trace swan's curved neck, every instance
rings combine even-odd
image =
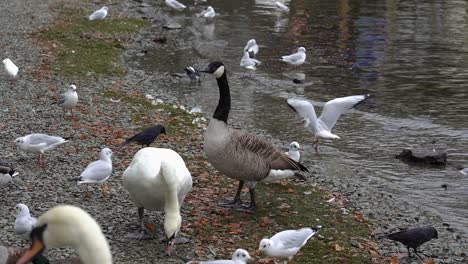
[[[217,107],[212,117],[225,123],[227,123],[228,118],[231,105],[230,92],[226,74],[226,72],[225,72],[220,76],[222,77],[217,78],[217,81],[219,89],[219,99]]]
[[[109,246],[103,234],[98,234],[100,235],[95,234],[91,235],[91,234],[86,236],[82,236],[82,240],[79,247],[77,248],[80,258],[84,264],[91,264],[95,263],[106,264],[112,264],[112,257]]]

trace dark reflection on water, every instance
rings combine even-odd
[[[229,76],[233,97],[233,110],[231,115],[245,124],[245,129],[259,128],[285,141],[299,140],[308,151],[304,158],[326,168],[339,166],[351,169],[360,168],[366,175],[330,175],[325,169],[323,177],[355,177],[375,188],[420,205],[422,209],[432,211],[440,215],[447,221],[468,232],[468,178],[458,173],[453,167],[459,164],[468,165],[468,103],[468,46],[467,1],[434,1],[416,4],[410,1],[335,1],[297,0],[289,2],[291,14],[281,14],[275,8],[272,1],[218,1],[209,2],[219,14],[212,22],[179,14],[169,18],[182,24],[185,28],[176,34],[180,40],[150,52],[147,57],[136,57],[131,59],[135,67],[159,73],[181,72],[188,64],[203,67],[212,59],[219,59],[225,62],[230,72]],[[369,92],[373,97],[367,105],[341,118],[334,130],[343,139],[336,141],[323,143],[323,155],[317,156],[311,151],[312,136],[301,127],[300,121],[285,105],[285,98],[296,96],[305,97],[317,103],[319,113],[323,102],[336,97]],[[409,166],[392,158],[403,147],[415,146],[436,139],[448,145],[450,166],[445,169],[438,169]],[[191,86],[187,80],[179,83],[180,95],[199,104],[207,113],[213,111],[217,98],[216,82],[210,77],[205,77],[201,86]],[[261,47],[257,58],[263,63],[251,77],[245,75],[239,64],[244,44],[253,37]],[[307,63],[295,69],[278,61],[281,55],[287,55],[301,45],[307,49]],[[291,79],[305,77],[305,85],[294,85]],[[444,183],[450,186],[448,192],[437,188]],[[165,88],[174,90],[174,85],[159,84]]]

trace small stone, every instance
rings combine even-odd
[[[164,25],[163,24],[163,28],[171,30],[174,29],[181,29],[182,27],[179,23],[171,22],[173,23],[168,23]]]

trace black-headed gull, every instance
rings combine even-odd
[[[175,0],[165,0],[165,2],[167,6],[179,11],[180,11],[186,8],[186,6],[179,2]]]
[[[4,185],[11,181],[13,177],[18,175],[18,172],[10,165],[0,160],[0,186]]]
[[[254,58],[258,52],[259,51],[259,47],[258,46],[255,39],[250,39],[246,44],[246,46],[244,48],[244,52],[248,52],[251,58]]]
[[[280,232],[276,234],[270,238],[265,238],[260,241],[259,248],[260,251],[263,252],[270,257],[277,258],[287,258],[290,262],[294,256],[307,242],[311,238],[320,230],[321,226],[310,228],[304,228],[296,230],[287,230]]]
[[[66,110],[70,110],[71,111],[71,115],[73,118],[73,108],[77,105],[78,101],[78,95],[76,91],[76,86],[74,85],[70,85],[69,89],[66,93],[61,94],[57,102],[56,102],[58,106],[62,108],[64,112],[64,118],[65,116]]]
[[[245,51],[243,56],[241,59],[240,66],[246,69],[251,71],[255,71],[256,70],[256,66],[261,64],[261,62],[255,59],[251,58],[250,57],[249,52]]]
[[[19,69],[9,58],[5,58],[2,62],[3,62],[5,70],[10,77],[14,79],[16,78],[18,73]]]
[[[112,156],[112,152],[109,148],[105,148],[101,150],[99,160],[93,162],[89,164],[86,168],[81,174],[78,179],[78,184],[89,183],[101,183],[107,180],[110,176],[112,172],[112,162],[111,158]]]
[[[390,234],[384,235],[382,237],[397,241],[403,244],[407,247],[408,252],[408,256],[410,256],[410,248],[413,248],[415,254],[419,256],[417,251],[417,247],[433,239],[438,239],[438,233],[435,228],[431,226],[426,227],[420,227],[409,229],[402,231]]]
[[[48,136],[50,135],[35,133],[37,134],[31,134],[21,137],[15,139],[15,144],[23,150],[27,152],[35,152],[38,154],[37,159],[37,165],[40,166],[41,164],[41,155],[42,157],[42,167],[45,167],[46,162],[45,157],[45,153],[43,152],[53,149],[62,144],[68,142],[69,137],[64,138],[56,136]]]
[[[210,6],[206,7],[200,14],[197,15],[200,17],[208,18],[212,18],[215,17],[216,14],[214,9]]]
[[[468,175],[468,168],[464,168],[460,167],[462,168],[458,168],[459,172],[464,175]]]
[[[275,1],[275,6],[281,11],[285,13],[288,13],[290,11],[288,7],[282,3],[277,1],[276,3]]]
[[[94,13],[89,16],[89,20],[101,20],[105,18],[107,16],[108,12],[108,7],[105,6],[100,9],[94,12]]]
[[[249,254],[246,250],[242,249],[237,249],[232,255],[232,256],[231,260],[222,260],[202,261],[190,261],[185,264],[245,264],[251,258]]]
[[[14,230],[16,234],[20,236],[25,240],[29,240],[30,233],[37,221],[35,217],[31,217],[29,209],[25,204],[20,203],[15,206],[17,207],[16,208],[18,213],[15,221]]]
[[[290,143],[289,147],[289,151],[285,153],[290,157],[290,158],[297,162],[299,162],[300,158],[300,150],[304,150],[301,148],[299,143],[295,141],[294,141]]]
[[[332,133],[331,130],[336,123],[339,117],[368,98],[370,95],[358,95],[352,96],[336,98],[325,103],[321,114],[318,119],[313,106],[309,101],[293,98],[287,99],[287,104],[297,113],[304,118],[304,126],[308,128],[315,136],[314,147],[317,152],[318,149],[319,138],[330,139],[339,139],[340,137]]]
[[[195,67],[189,66],[184,69],[184,70],[191,81],[196,81],[200,82],[200,74],[199,70],[194,68]]]
[[[289,55],[283,56],[282,57],[280,60],[294,66],[298,66],[304,63],[306,59],[306,49],[303,47],[299,47],[297,52],[293,54]]]
[[[126,140],[123,144],[124,145],[134,142],[136,142],[142,145],[142,149],[145,145],[148,147],[157,139],[160,134],[166,134],[166,131],[164,126],[159,124],[146,128],[142,131],[130,138]]]

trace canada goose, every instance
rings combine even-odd
[[[237,192],[233,202],[223,205],[233,207],[239,207],[241,204],[240,195],[244,182],[248,181],[251,203],[249,207],[240,210],[252,213],[256,208],[255,195],[255,186],[256,182],[261,181],[273,173],[284,172],[292,172],[294,175],[294,170],[307,171],[307,168],[291,159],[284,153],[278,149],[272,144],[252,134],[247,133],[243,131],[230,128],[227,123],[229,113],[231,104],[230,93],[225,66],[222,62],[215,61],[210,63],[208,67],[204,72],[211,73],[216,77],[219,89],[220,97],[215,111],[204,134],[204,150],[208,159],[213,166],[222,173],[231,178],[239,180],[239,184]]]
[[[69,205],[59,205],[49,210],[39,217],[37,224],[31,233],[32,245],[16,264],[25,264],[36,255],[41,253],[45,248],[64,247],[71,247],[77,250],[80,258],[83,264],[112,264],[112,257],[108,243],[100,227],[92,217],[83,210],[77,207]]]
[[[332,133],[331,130],[340,116],[366,100],[370,95],[357,95],[355,96],[351,96],[339,98],[336,98],[325,103],[320,117],[318,119],[313,106],[309,101],[293,98],[287,99],[287,103],[290,108],[304,118],[304,126],[308,128],[310,132],[314,134],[315,138],[314,145],[315,150],[318,151],[319,138],[330,139],[340,139],[340,137]]]
[[[303,150],[300,146],[298,142],[294,141],[290,143],[289,147],[289,151],[285,153],[287,155],[292,159],[297,162],[299,162],[300,158],[300,151],[304,151]]]
[[[146,229],[143,222],[144,209],[160,211],[164,209],[165,215],[164,223],[165,239],[164,249],[166,254],[171,255],[174,250],[174,243],[180,229],[182,220],[180,213],[180,208],[186,195],[192,189],[192,177],[180,155],[171,149],[156,148],[148,147],[140,150],[136,153],[128,167],[123,174],[122,182],[124,187],[129,193],[132,200],[138,208],[139,219],[140,223],[140,233],[136,234],[130,234],[129,237],[140,239],[146,238]]]
[[[249,259],[251,259],[251,257],[247,251],[243,249],[237,249],[232,255],[231,260],[222,260],[202,261],[190,261],[185,264],[246,264]]]
[[[91,21],[94,20],[101,20],[105,18],[107,16],[108,12],[108,7],[105,6],[100,9],[96,11],[91,15],[90,15],[88,19]]]
[[[268,256],[276,258],[287,258],[290,262],[297,253],[308,241],[311,238],[320,230],[321,226],[310,228],[303,228],[296,230],[288,230],[282,231],[276,234],[270,238],[265,238],[260,241],[259,247],[258,251],[265,252]],[[288,262],[284,261],[285,264]]]
[[[298,66],[304,63],[306,59],[306,49],[303,47],[299,47],[297,52],[293,54],[289,55],[283,56],[282,57],[280,60],[294,66]]]
[[[58,146],[69,141],[66,140],[71,137],[66,137],[64,138],[56,136],[51,136],[44,134],[30,134],[23,137],[16,138],[15,141],[16,145],[20,147],[23,150],[27,152],[36,152],[38,156],[37,155],[37,160],[36,165],[41,166],[41,155],[42,157],[42,167],[45,167],[46,163],[45,156],[44,152],[53,149]]]
[[[250,39],[247,43],[245,47],[244,48],[244,52],[248,52],[250,57],[253,58],[255,58],[256,54],[258,53],[259,49],[258,45],[256,44],[256,40],[254,39]]]
[[[157,139],[160,134],[166,134],[166,131],[164,126],[159,124],[146,128],[137,134],[130,138],[125,141],[122,145],[125,145],[134,142],[136,142],[142,145],[142,149],[145,145],[148,147]]]
[[[29,240],[31,231],[36,223],[37,222],[36,218],[32,217],[31,217],[29,209],[25,204],[20,203],[16,205],[16,209],[18,212],[15,222],[14,229],[15,233],[20,236],[25,240]]]
[[[77,104],[78,102],[78,95],[76,91],[76,86],[74,85],[70,85],[70,87],[68,91],[60,95],[60,96],[56,104],[63,109],[63,116],[65,117],[66,110],[70,110],[72,118],[73,116],[74,118],[73,109]]]
[[[411,256],[410,252],[410,248],[413,248],[415,254],[419,256],[417,251],[417,247],[433,239],[438,239],[438,233],[435,228],[431,226],[421,227],[409,229],[402,231],[390,234],[384,235],[381,237],[396,241],[397,241],[403,244],[407,247],[409,257]]]
[[[7,58],[2,61],[4,65],[5,70],[9,76],[13,79],[15,79],[17,76],[19,69],[9,58]]]

